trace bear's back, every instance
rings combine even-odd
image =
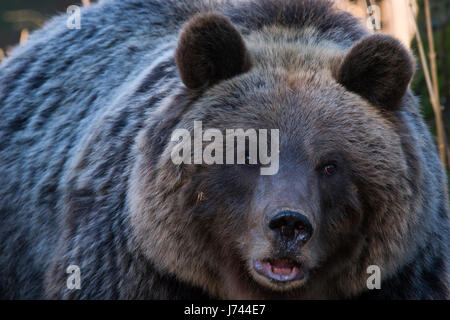
[[[66,16],[55,18],[42,30],[36,32],[24,46],[16,48],[13,54],[0,68],[0,111],[3,119],[0,123],[0,174],[2,182],[0,188],[0,240],[2,247],[0,254],[0,296],[13,297],[38,297],[42,295],[43,270],[47,269],[61,234],[61,201],[68,182],[73,159],[80,150],[80,144],[106,115],[109,106],[135,83],[141,71],[150,66],[161,43],[166,42],[171,33],[176,34],[164,16],[165,7],[157,1],[106,1],[101,4],[81,11],[81,29],[70,30],[66,25]],[[117,119],[114,129],[116,136],[123,130],[131,130],[130,126],[138,126],[137,120],[126,129],[126,114],[110,115]]]

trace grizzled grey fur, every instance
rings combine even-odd
[[[174,271],[167,271],[162,262],[153,260],[142,247],[141,234],[135,232],[130,220],[134,186],[130,186],[143,169],[134,169],[142,151],[147,156],[150,150],[140,150],[147,145],[136,140],[152,137],[149,166],[156,166],[173,129],[183,112],[202,96],[202,90],[186,88],[180,78],[174,58],[180,31],[184,23],[199,12],[216,11],[229,18],[252,48],[255,32],[268,32],[267,39],[281,37],[270,33],[270,27],[317,31],[309,38],[286,37],[277,41],[311,43],[330,43],[329,47],[345,53],[356,41],[368,35],[349,14],[328,10],[329,3],[320,1],[314,4],[306,0],[255,0],[228,3],[193,0],[106,0],[82,10],[80,31],[66,28],[66,16],[56,17],[41,30],[34,33],[26,44],[15,49],[13,54],[0,67],[0,159],[0,299],[62,298],[103,299],[173,299],[218,297],[223,298],[234,297],[210,285],[212,279],[202,281]],[[427,216],[427,221],[418,220],[424,227],[417,245],[413,243],[410,258],[398,262],[398,271],[383,279],[382,290],[368,291],[358,284],[347,293],[337,289],[299,297],[364,298],[445,298],[448,293],[449,235],[448,213],[445,176],[432,141],[411,94],[407,93],[404,102],[411,106],[397,112],[407,125],[398,124],[399,136],[412,136],[413,142],[403,144],[411,164],[410,191],[421,203],[416,205],[420,217]],[[81,268],[81,290],[66,289],[66,268],[73,264]],[[258,298],[269,291],[258,291]],[[414,186],[416,176],[420,184]],[[196,242],[185,246],[198,246]],[[172,106],[174,111],[163,109]]]

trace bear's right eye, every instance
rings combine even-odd
[[[328,164],[324,166],[322,170],[324,174],[324,175],[328,176],[332,176],[337,170],[337,166],[334,164]]]

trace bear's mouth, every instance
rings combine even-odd
[[[254,261],[254,268],[258,274],[263,276],[267,278],[273,282],[281,283],[285,283],[304,279],[305,275],[300,264],[294,260],[287,258],[281,259],[258,259]]]

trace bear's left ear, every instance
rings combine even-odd
[[[414,63],[412,57],[399,41],[392,37],[386,35],[376,34],[362,39],[353,46],[345,57],[337,73],[337,81],[349,90],[360,95],[373,104],[388,110],[392,110],[400,106],[403,97],[406,92],[410,81],[414,73]]]
[[[191,18],[185,25],[180,34],[177,48],[175,54],[175,59],[182,81],[188,88],[195,89],[212,85],[222,80],[227,79],[242,73],[249,69],[249,59],[244,41],[240,33],[226,17],[215,13],[201,13]]]

